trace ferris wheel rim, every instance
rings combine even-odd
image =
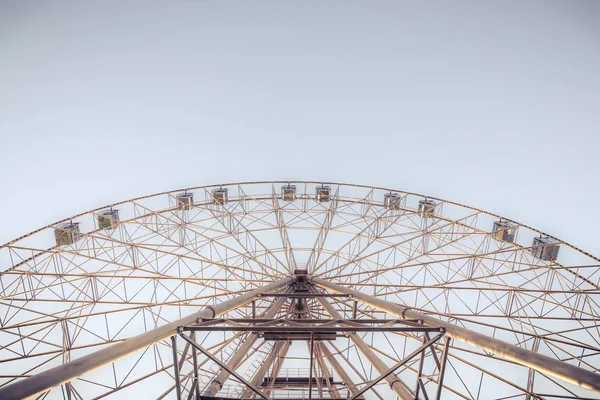
[[[187,213],[188,210],[197,209],[198,211],[193,214],[191,222],[189,221],[191,232],[196,234],[199,232],[194,232],[194,225],[203,226],[206,221],[214,220],[214,222],[223,224],[224,231],[220,228],[215,232],[219,231],[221,236],[217,236],[217,242],[222,241],[226,243],[225,238],[229,237],[233,240],[235,236],[232,231],[226,234],[227,228],[222,221],[217,222],[218,218],[215,213],[215,209],[219,209],[224,214],[230,215],[234,219],[240,216],[240,208],[245,212],[243,204],[247,200],[261,205],[265,207],[257,211],[251,208],[251,213],[255,211],[258,216],[262,212],[271,212],[275,215],[277,210],[282,211],[286,207],[279,207],[278,201],[283,199],[283,187],[290,184],[299,185],[304,185],[303,192],[298,196],[298,200],[311,202],[309,213],[313,213],[314,226],[307,228],[310,232],[314,233],[320,230],[324,230],[339,234],[347,234],[350,242],[356,238],[360,239],[362,232],[352,231],[352,222],[349,216],[356,217],[361,217],[357,210],[361,204],[366,208],[376,210],[369,216],[370,220],[367,220],[366,213],[363,222],[370,227],[370,221],[379,219],[384,214],[389,217],[390,213],[393,214],[397,212],[399,217],[405,218],[412,223],[418,220],[421,224],[417,224],[409,226],[415,233],[428,234],[428,221],[435,220],[435,222],[431,222],[432,226],[441,231],[447,226],[451,226],[464,227],[466,235],[467,228],[477,235],[478,240],[482,240],[495,243],[501,247],[505,246],[508,251],[518,252],[527,254],[529,257],[536,258],[536,256],[531,254],[531,247],[527,247],[517,242],[505,242],[491,235],[493,232],[485,229],[482,224],[479,224],[476,217],[474,222],[469,222],[469,218],[474,216],[485,215],[486,217],[483,221],[488,223],[492,219],[497,219],[514,223],[517,228],[525,228],[533,233],[537,234],[557,240],[558,244],[567,246],[576,252],[585,256],[594,261],[598,261],[598,258],[594,257],[583,251],[557,238],[518,222],[484,210],[459,203],[442,199],[437,197],[429,196],[402,190],[390,189],[385,187],[353,184],[325,181],[299,181],[280,180],[276,181],[260,181],[238,182],[218,184],[199,186],[160,192],[138,197],[131,199],[122,201],[81,213],[46,226],[5,244],[1,248],[18,249],[20,246],[14,246],[18,241],[33,235],[45,229],[50,229],[54,228],[56,234],[56,228],[62,226],[62,224],[79,224],[79,221],[88,221],[92,218],[95,224],[97,217],[101,215],[103,211],[114,208],[118,211],[120,206],[129,203],[131,209],[138,206],[142,209],[147,208],[146,213],[138,214],[134,214],[134,217],[128,217],[119,221],[119,225],[123,222],[124,230],[131,229],[137,225],[143,226],[152,224],[144,220],[144,218],[155,215],[157,219],[156,225],[169,226],[173,219],[185,215],[189,216],[193,213]],[[437,296],[428,302],[425,307],[416,305],[416,296],[418,295],[427,299],[427,293],[424,291],[419,295],[419,289],[438,289],[443,288],[446,284],[450,283],[449,288],[453,295],[464,293],[463,290],[468,290],[460,285],[456,286],[458,282],[471,282],[470,278],[466,278],[462,280],[458,279],[451,279],[447,282],[443,280],[439,285],[430,284],[426,286],[416,284],[410,285],[408,283],[416,282],[409,279],[404,284],[400,278],[400,284],[385,284],[390,277],[396,277],[392,273],[386,276],[386,272],[394,272],[401,267],[411,267],[411,265],[391,264],[387,267],[375,270],[368,266],[364,269],[364,273],[367,277],[360,278],[360,274],[353,272],[348,272],[346,276],[343,273],[337,274],[332,273],[336,268],[330,269],[327,263],[335,254],[336,249],[339,245],[335,239],[331,244],[336,247],[328,246],[323,247],[323,243],[325,243],[326,235],[318,250],[319,255],[312,266],[312,271],[316,273],[320,271],[320,273],[314,275],[315,277],[326,278],[330,283],[334,283],[349,288],[353,287],[365,291],[368,289],[370,291],[372,285],[374,294],[388,301],[391,297],[392,301],[396,297],[400,299],[400,294],[411,297],[411,293],[415,293],[415,305],[410,304],[405,302],[405,306],[416,311],[422,311],[425,315],[429,314],[441,319],[439,320],[454,319],[454,324],[461,326],[467,325],[472,327],[476,326],[482,330],[491,329],[513,333],[516,336],[521,334],[524,338],[524,347],[526,348],[528,339],[529,340],[538,334],[535,333],[536,329],[548,336],[543,342],[549,347],[557,345],[562,337],[566,338],[571,342],[565,342],[565,344],[576,347],[580,347],[577,336],[563,335],[561,331],[551,331],[547,330],[545,325],[537,321],[537,311],[533,311],[530,316],[529,311],[518,308],[516,316],[517,319],[521,318],[520,325],[511,330],[512,323],[515,317],[510,315],[510,307],[509,314],[504,315],[502,310],[496,310],[488,315],[486,313],[478,314],[476,306],[474,312],[469,310],[462,313],[453,312],[444,313],[439,311],[443,309],[438,307],[433,302]],[[197,306],[210,307],[210,301],[222,301],[222,299],[228,299],[232,296],[250,290],[258,285],[262,285],[265,283],[273,282],[281,277],[290,275],[295,271],[290,268],[296,263],[291,263],[282,256],[286,255],[286,243],[280,243],[284,247],[279,247],[273,242],[267,240],[267,245],[260,244],[264,249],[265,261],[261,264],[259,263],[257,253],[253,255],[250,253],[251,247],[247,249],[240,243],[242,249],[238,256],[243,257],[248,257],[249,260],[255,261],[257,266],[261,268],[255,271],[256,277],[248,279],[242,278],[241,271],[243,271],[237,263],[233,263],[232,267],[234,271],[232,274],[239,274],[231,279],[223,278],[218,278],[224,281],[234,282],[246,282],[248,286],[236,292],[229,289],[226,285],[219,287],[219,291],[217,294],[217,280],[214,280],[215,284],[215,295],[209,294],[203,297],[196,295],[192,295],[192,297],[184,297],[179,295],[175,296],[175,300],[169,303],[164,300],[157,301],[157,303],[150,302],[137,304],[127,300],[127,298],[123,301],[115,301],[111,312],[119,313],[123,312],[123,316],[134,309],[147,307],[149,309],[155,307],[172,306],[180,308],[179,312],[181,313],[181,308],[187,300],[192,300],[188,306],[197,307]],[[492,286],[491,279],[488,283],[485,279],[487,279],[487,271],[484,271],[482,280],[478,282],[475,280],[472,281],[473,285],[472,290],[483,293],[488,290],[492,293],[490,302],[495,297],[495,301],[490,304],[498,308],[498,303],[503,297],[502,293],[506,292],[510,301],[514,301],[510,297],[510,293],[516,289],[518,289],[528,281],[524,280],[519,282],[512,280],[505,280],[502,278],[496,283],[497,287]],[[119,242],[120,235],[115,235],[114,239],[112,233],[102,233],[94,235],[102,230],[96,228],[92,231],[81,232],[77,231],[77,234],[86,239],[86,243],[80,247],[84,250],[89,249],[89,242],[99,238],[108,242],[115,243],[120,246],[125,247],[129,245],[137,249],[138,247],[142,250],[149,250],[145,248],[143,242],[138,242],[130,237],[130,241]],[[469,249],[469,246],[456,246],[452,245],[446,247],[454,247],[448,251],[442,251],[447,258],[439,260],[440,268],[445,268],[451,269],[450,264],[453,260],[449,255],[453,253],[462,254],[471,257],[477,257],[477,255],[487,256],[492,253],[481,252],[478,248]],[[555,259],[550,262],[538,258],[538,261],[520,261],[524,265],[528,264],[532,267],[535,266],[540,269],[544,268],[553,272],[565,270],[578,267],[577,265],[562,265]],[[407,198],[413,203],[416,197],[420,207],[421,200],[435,202],[444,207],[440,207],[439,212],[435,212],[431,220],[419,213],[417,209],[413,205],[407,206],[408,201]],[[73,303],[76,310],[80,310],[79,314],[72,318],[77,322],[85,317],[93,317],[97,316],[93,313],[95,306],[89,307],[94,303],[84,298],[78,303],[80,297],[77,297]],[[196,281],[200,282],[203,278],[195,276],[191,277],[178,277],[170,272],[155,276],[135,276],[141,280],[148,279],[164,280],[166,281],[171,280],[180,281],[185,285],[186,282],[191,282]],[[379,196],[383,197],[388,196],[387,192],[399,194],[406,200],[403,206],[396,209],[398,211],[392,211],[381,202]],[[237,193],[228,199],[230,203],[226,208],[223,204],[213,202],[214,199],[210,200],[212,192],[214,197],[214,190],[224,189],[229,188],[230,193]],[[261,220],[260,216],[258,217],[254,216],[249,220],[245,220],[245,224],[250,223],[251,228],[243,227],[247,234],[266,232],[276,236],[277,228],[273,225],[262,230],[256,228],[252,223]],[[110,275],[110,267],[107,274],[96,274],[92,268],[89,276],[93,276],[93,279],[105,280],[109,279],[132,278],[127,280],[128,283],[132,281],[133,277],[126,276],[122,276],[124,270],[119,270],[119,274]],[[332,193],[329,206],[319,202],[319,192],[323,185],[334,187],[336,190],[335,194]],[[562,318],[571,321],[588,321],[584,319],[584,311],[583,306],[567,304],[568,306],[556,304],[556,308],[561,307],[570,312],[581,311],[579,319],[574,315],[570,318]],[[337,221],[337,225],[332,226],[325,223],[326,220],[316,218],[315,215],[319,215],[320,218],[324,215],[330,215],[333,209],[333,214],[339,213],[341,219],[347,218],[346,223]],[[399,244],[394,241],[400,239],[404,233],[401,230],[391,235],[390,239],[380,238],[376,235],[376,241],[386,245],[391,243],[390,247],[393,248]],[[67,255],[75,255],[82,256],[78,254],[80,246],[61,248],[57,238],[57,251]],[[175,257],[178,254],[168,248],[177,242],[169,235],[165,240],[171,240],[173,244],[167,243],[166,241],[161,244],[157,244],[158,248],[164,247],[162,251],[167,252]],[[379,310],[364,308],[366,309],[360,311],[362,316],[375,318],[383,311]],[[177,198],[183,193],[193,205],[189,208],[185,208],[177,204]],[[206,201],[193,202],[193,196],[188,196],[188,193],[198,193],[198,191],[205,194]],[[46,319],[39,317],[37,322],[30,325],[37,325],[44,326],[44,324],[51,324],[55,321],[51,318]],[[288,215],[292,215],[294,212],[298,212],[301,209],[299,203],[295,203],[287,208]],[[579,282],[577,287],[564,292],[572,294],[587,293],[577,288],[587,287]],[[223,259],[215,260],[210,259],[213,265],[225,268],[229,266]],[[270,270],[266,269],[267,265],[266,259],[267,253],[275,259],[275,264],[269,266]],[[108,313],[101,308],[107,303],[102,302],[106,299],[100,297],[102,301],[98,301],[101,311],[96,312],[99,316]],[[535,289],[537,283],[530,285],[526,285],[524,291],[529,291],[533,292],[533,296],[542,296],[540,295],[535,295]],[[13,329],[27,326],[27,324],[21,324],[17,322],[13,325],[9,325],[8,328]],[[522,274],[518,272],[508,276],[516,279],[521,277],[525,279],[526,274]],[[109,261],[111,267],[116,270],[122,267],[115,261]],[[139,270],[142,272],[152,272],[152,267],[148,264],[143,268]],[[347,301],[336,303],[336,307],[341,308],[347,307]],[[44,253],[53,254],[54,248],[47,250],[43,250],[34,257]],[[549,300],[544,299],[543,302],[547,302],[552,307],[554,299],[551,295]],[[282,223],[292,230],[297,229],[303,229],[300,227],[287,226],[288,220]],[[584,360],[584,364],[588,367],[593,367],[594,362]],[[251,185],[261,186],[254,191],[246,189]],[[302,247],[298,248],[294,247],[294,251],[304,252],[308,249]],[[72,277],[76,275],[67,274],[67,279],[71,279],[74,283],[78,280]],[[28,271],[16,271],[16,275],[20,273],[27,278]],[[428,265],[437,263],[435,261],[429,262],[420,262],[416,265],[424,264]],[[592,342],[587,349],[591,351],[597,349]],[[57,311],[53,314],[49,314],[48,317],[53,317],[59,315],[62,311]],[[593,285],[593,283],[585,280],[585,277],[576,275],[586,283]],[[579,331],[587,333],[587,327],[582,325]],[[344,193],[344,187],[349,188],[356,188],[361,190],[348,190]],[[595,311],[589,311],[585,310],[585,318]],[[160,321],[170,321],[163,316],[159,312],[158,317],[164,318]],[[154,233],[159,240],[161,235],[158,230]],[[276,185],[282,185],[282,193],[279,193],[279,189]],[[156,198],[156,200],[151,200],[145,203],[141,200]],[[421,256],[429,255],[426,251],[422,250]],[[353,263],[357,260],[348,258],[349,264]],[[311,259],[310,256],[304,265],[310,264]],[[377,276],[381,276],[384,281],[377,281]],[[0,277],[9,271],[6,271],[0,271]],[[456,208],[445,208],[446,205],[456,206]],[[369,258],[373,254],[366,254],[363,258]],[[317,241],[313,246],[313,250],[317,249]],[[498,299],[498,294],[493,291],[500,291],[500,299]],[[338,209],[338,202],[344,203]],[[26,248],[28,246],[26,241],[22,248]],[[324,258],[318,260],[322,252]],[[185,219],[181,217],[184,225],[186,225]],[[240,313],[247,312],[247,306],[243,306],[246,307],[245,311],[240,311]],[[187,249],[185,243],[180,246]],[[372,244],[367,244],[365,248],[369,248]],[[38,273],[36,270],[32,270],[34,275]],[[460,218],[455,215],[462,215],[466,215]],[[593,290],[598,290],[598,286],[596,285]],[[460,208],[460,212],[455,212],[457,208]],[[315,188],[315,184],[317,193],[312,192]],[[362,194],[366,194],[366,197],[360,197]],[[100,340],[97,345],[103,345]],[[409,242],[413,240],[409,235]],[[325,270],[318,269],[325,266]],[[535,274],[538,274],[539,270],[535,270]],[[397,219],[391,223],[396,224]],[[447,268],[445,263],[445,262],[449,262]],[[586,267],[594,267],[594,265],[589,265]],[[161,222],[157,222],[160,216]],[[348,255],[353,254],[349,250]],[[123,286],[125,286],[125,280],[123,280]],[[500,241],[505,244],[499,245]],[[376,293],[379,287],[381,290]],[[403,300],[397,303],[402,304]],[[123,207],[121,211],[128,207]],[[280,264],[283,268],[278,268]],[[544,273],[539,273],[541,277]],[[356,281],[354,276],[358,276]],[[362,193],[359,197],[358,192]],[[175,200],[175,206],[172,205]],[[87,219],[83,218],[79,219],[81,217],[86,217]],[[287,265],[289,269],[284,268]],[[81,276],[87,276],[85,273]],[[193,288],[197,288],[203,285],[201,285]],[[64,315],[70,315],[68,312]],[[26,321],[35,321],[34,319]],[[125,226],[131,227],[126,229]],[[208,287],[205,283],[203,286]],[[524,237],[528,237],[529,233]],[[376,265],[380,265],[378,261]],[[560,298],[557,294],[556,298]],[[245,196],[248,192],[248,197]],[[166,207],[167,203],[170,206]],[[197,217],[202,214],[202,217]],[[280,238],[283,242],[283,237]],[[374,281],[372,276],[375,276]],[[233,287],[238,287],[234,284]],[[30,306],[34,309],[35,306]],[[600,344],[597,348],[600,349]],[[243,277],[246,276],[244,272]],[[582,354],[581,359],[584,358]],[[385,262],[381,264],[383,266]],[[171,289],[174,291],[177,289]],[[131,306],[132,304],[136,307]],[[485,365],[483,368],[486,369]]]
[[[246,181],[232,182],[188,187],[153,193],[124,200],[91,209],[54,222],[24,234],[1,245],[0,249],[12,245],[17,242],[45,229],[52,228],[62,223],[68,222],[82,216],[108,209],[131,202],[159,196],[188,191],[242,185],[275,184],[288,184],[292,183],[303,184],[319,184],[343,186],[386,191],[425,198],[439,201],[475,211],[484,214],[516,224],[520,227],[525,228],[544,236],[551,238],[572,249],[591,258],[600,263],[600,256],[596,256],[580,248],[553,235],[505,216],[462,203],[433,196],[425,195],[420,193],[386,187],[333,181],[289,180],[275,180],[271,181]]]

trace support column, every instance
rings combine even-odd
[[[176,396],[177,400],[181,400],[181,390],[180,373],[178,359],[177,343],[176,340],[177,336],[172,336],[171,339],[173,356],[173,360],[174,374],[175,384]]]
[[[422,376],[423,366],[425,358],[425,353],[426,349],[425,349],[420,353],[420,358],[417,377],[416,386],[414,390],[415,394],[415,399],[418,399],[419,397],[420,390],[422,385]],[[423,335],[423,343],[424,343],[428,340],[428,336],[426,332],[424,332]],[[434,350],[432,350],[433,354]]]
[[[309,377],[308,398],[309,400],[312,399],[312,380],[313,376],[314,356],[314,336],[312,333],[309,348]],[[315,378],[318,379],[318,377]]]
[[[193,389],[195,393],[195,400],[199,400],[200,398],[199,384],[200,385],[198,370],[198,366],[197,353],[194,348],[192,351],[192,359],[194,370],[194,378]],[[192,332],[190,336],[193,341],[195,341],[196,337],[195,336],[195,332]]]
[[[243,294],[214,306],[207,307],[200,311],[183,318],[97,351],[84,356],[25,379],[15,382],[0,389],[0,399],[7,400],[17,400],[28,399],[44,393],[54,387],[71,381],[85,374],[168,338],[177,334],[177,327],[195,323],[197,319],[206,318],[212,318],[248,303],[257,298],[260,294],[280,290],[294,281],[294,277],[287,277],[273,283]]]
[[[439,367],[438,387],[437,388],[435,400],[440,400],[443,389],[443,382],[445,374],[447,358],[449,349],[451,344],[451,338],[447,336],[445,339],[442,356]]]
[[[447,335],[455,339],[495,354],[503,358],[582,387],[600,393],[600,374],[570,364],[497,339],[441,320],[437,318],[423,314],[409,307],[389,302],[323,279],[315,277],[310,281],[320,287],[341,294],[347,294],[371,306],[397,316],[404,319],[422,320],[425,325],[432,327],[445,327]]]
[[[350,333],[346,333],[350,339],[357,347],[369,362],[380,374],[385,374],[389,367],[384,363],[362,339],[358,334],[349,332]],[[384,377],[392,389],[402,400],[414,400],[414,396],[406,389],[400,379],[394,375],[389,375]],[[341,316],[325,298],[317,297],[317,299],[324,309],[330,314],[333,319],[343,319]]]

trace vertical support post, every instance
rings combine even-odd
[[[310,352],[309,383],[309,400],[312,399],[312,387],[313,367],[313,362],[314,356],[313,358],[314,350],[314,335],[315,334],[311,333],[310,348]]]
[[[172,336],[171,337],[173,357],[173,362],[175,381],[175,387],[177,400],[181,400],[181,387],[179,369],[178,356],[176,340],[176,335]]]
[[[199,387],[200,383],[199,380],[198,369],[197,352],[195,348],[192,348],[192,356],[194,371],[195,400],[199,400],[200,398],[200,392]],[[192,332],[190,336],[193,341],[195,341],[195,332]]]
[[[256,302],[254,301],[252,301],[252,318],[255,319],[256,319]]]
[[[421,382],[425,353],[426,349],[422,349],[424,350],[421,353],[420,358],[418,372],[415,391],[415,400],[418,400],[421,387]],[[427,333],[428,332],[423,332],[423,344],[425,344],[428,339],[429,339]]]
[[[536,371],[534,369],[530,369],[528,374],[527,391],[531,393],[532,392],[533,392],[534,387],[535,375]],[[533,339],[533,341],[532,350],[536,352],[538,351],[540,342],[540,337],[538,336]],[[531,400],[532,398],[531,394],[527,394],[525,400]]]
[[[357,311],[358,301],[355,300],[353,304],[353,308],[352,319],[357,319]]]
[[[450,345],[451,345],[451,338],[446,335],[443,351],[440,368],[439,372],[438,385],[437,391],[435,399],[440,400],[443,387],[443,382],[446,366],[447,357]]]

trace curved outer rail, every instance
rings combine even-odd
[[[25,379],[20,380],[0,389],[0,400],[13,400],[28,399],[45,392],[56,386],[66,383],[103,366],[177,334],[177,327],[195,323],[198,318],[212,318],[248,303],[258,298],[260,294],[278,290],[294,282],[295,277],[291,276],[261,287],[214,306],[208,307],[188,316],[165,325],[84,356]]]
[[[596,373],[556,359],[552,358],[470,330],[421,313],[410,308],[376,298],[320,278],[312,277],[311,282],[322,288],[342,294],[346,294],[371,306],[397,316],[403,319],[415,319],[422,320],[425,325],[446,328],[446,334],[455,339],[493,353],[499,356],[535,370],[558,378],[590,390],[600,393],[600,374]]]

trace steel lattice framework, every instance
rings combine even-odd
[[[454,202],[386,188],[324,182],[249,182],[189,188],[142,197],[83,213],[43,228],[5,244],[0,249],[0,399],[56,399],[146,398],[219,399],[235,398],[344,399],[513,399],[600,398],[600,266],[599,259],[554,237],[508,219]]]

